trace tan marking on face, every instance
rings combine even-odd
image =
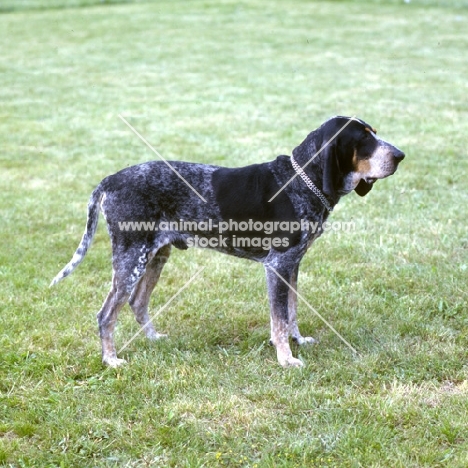
[[[352,160],[354,171],[359,173],[362,174],[367,174],[369,173],[371,168],[371,164],[369,159],[359,159],[358,155],[356,150],[354,150],[353,158]]]

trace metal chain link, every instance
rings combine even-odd
[[[328,202],[328,201],[323,194],[307,175],[304,171],[296,161],[292,155],[291,157],[291,162],[294,169],[296,173],[300,176],[307,186],[320,200],[325,207],[330,213],[333,209]]]

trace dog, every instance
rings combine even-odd
[[[152,161],[126,168],[103,179],[91,195],[88,206],[87,223],[81,242],[71,260],[52,281],[51,286],[70,274],[84,258],[96,231],[100,208],[106,221],[112,247],[113,276],[111,289],[97,316],[102,349],[102,362],[114,368],[126,361],[117,357],[113,335],[118,313],[127,301],[148,338],[154,340],[164,336],[156,331],[148,316],[148,302],[173,246],[181,250],[198,245],[262,263],[265,267],[271,319],[271,343],[275,346],[279,365],[297,367],[304,364],[292,355],[288,337],[300,345],[314,342],[313,337],[302,337],[297,324],[297,280],[300,261],[308,249],[323,230],[296,229],[305,222],[324,223],[340,198],[354,190],[359,196],[366,196],[377,180],[393,175],[405,154],[395,146],[377,137],[375,129],[361,119],[337,116],[326,121],[293,150],[292,156],[280,155],[274,161],[237,168],[231,168],[176,161]],[[150,228],[141,229],[142,223],[151,222]]]

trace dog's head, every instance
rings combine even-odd
[[[319,152],[317,156],[322,163],[323,173],[323,189],[324,193],[334,199],[355,190],[360,197],[366,195],[372,188],[375,181],[392,175],[396,170],[398,165],[405,156],[403,152],[396,147],[378,137],[374,128],[360,119],[338,116],[328,120],[318,129],[310,134],[302,144],[294,150],[294,155],[306,153],[308,158],[312,158]],[[306,163],[303,157],[300,163]]]

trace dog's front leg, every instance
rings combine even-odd
[[[285,267],[277,268],[269,265],[265,265],[267,284],[270,306],[271,328],[271,342],[276,347],[278,360],[283,367],[298,367],[303,365],[302,361],[293,357],[289,342],[289,303],[289,286],[294,269],[291,267]]]
[[[302,336],[299,330],[297,320],[297,283],[299,268],[297,264],[292,273],[290,283],[291,287],[289,291],[289,328],[290,334],[294,342],[295,342],[299,345],[310,344],[314,344],[318,342],[312,337],[306,337]]]

